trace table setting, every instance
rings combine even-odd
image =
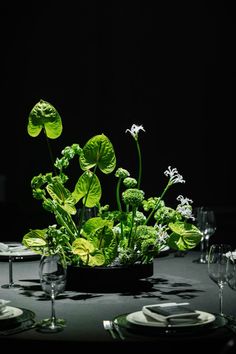
[[[25,308],[21,308],[13,306],[11,306],[10,301],[2,299],[0,299],[0,336],[6,336],[16,334],[21,332],[27,330],[34,328],[36,323],[35,318],[35,313]]]
[[[7,284],[4,284],[0,287],[5,288],[16,288],[20,286],[14,282],[13,275],[13,262],[18,261],[25,261],[35,259],[40,259],[38,258],[42,257],[33,251],[26,248],[22,243],[18,242],[0,242],[0,261],[8,261],[9,267],[9,280]]]
[[[39,331],[39,323],[50,317],[51,307],[50,293],[44,290],[40,278],[40,260],[16,262],[15,277],[21,287],[14,289],[1,289],[1,299],[2,307],[12,307],[18,309],[12,311],[13,319],[9,321],[9,318],[0,320],[0,340],[8,339],[12,341],[22,340],[28,345],[38,342],[43,346],[49,343],[55,346],[57,341],[60,341],[60,346],[66,347],[72,343],[77,343],[80,347],[85,345],[94,347],[103,343],[111,348],[112,344],[126,347],[140,345],[150,349],[153,345],[168,348],[172,342],[182,346],[182,343],[193,343],[197,346],[204,343],[221,347],[229,339],[235,336],[235,325],[233,321],[236,311],[233,300],[235,295],[230,287],[225,286],[225,297],[224,316],[219,315],[216,286],[209,278],[207,266],[192,262],[199,252],[190,252],[184,257],[175,257],[174,253],[155,259],[154,264],[154,275],[144,281],[150,285],[127,291],[113,292],[88,292],[63,290],[56,297],[56,313],[59,319],[64,319],[65,321],[62,329],[53,331]],[[168,321],[148,315],[146,311],[158,307],[163,310],[172,310]],[[1,264],[2,270],[0,278],[2,283],[5,283],[3,277],[8,268],[7,264],[4,260]],[[4,309],[1,314],[4,318]],[[10,316],[9,312],[6,317]]]
[[[0,261],[9,261],[9,256],[14,257],[14,261],[20,261],[27,260],[38,259],[42,256],[24,246],[21,242],[0,242]]]
[[[189,303],[160,303],[149,306],[145,306],[139,311],[118,315],[111,321],[103,321],[104,328],[109,331],[114,339],[131,341],[133,340],[144,341],[146,340],[157,341],[161,338],[164,339],[168,337],[175,338],[187,337],[190,338],[214,335],[216,330],[220,329],[219,334],[222,335],[230,331],[234,334],[236,333],[236,327],[230,325],[230,320],[220,315],[198,310],[193,310],[195,316],[193,317],[180,310],[178,317],[174,315],[167,317],[169,318],[158,320],[157,318],[151,317],[147,310],[148,307],[159,307],[160,309],[169,308],[178,308],[180,309],[189,305]]]

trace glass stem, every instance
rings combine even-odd
[[[219,301],[220,315],[223,316],[223,285],[219,285]]]
[[[207,236],[209,235],[205,236],[205,256],[207,262],[208,259],[209,245],[209,236]]]
[[[204,263],[205,261],[205,237],[202,237],[200,245],[200,249],[201,253],[200,258],[200,262]]]
[[[55,306],[55,288],[54,290],[55,285],[54,282],[52,282],[51,287],[51,324],[52,328],[54,326],[56,321]]]
[[[13,264],[12,264],[13,262],[11,254],[9,257],[9,287],[12,287],[14,285],[13,278]]]

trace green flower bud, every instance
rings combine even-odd
[[[115,174],[116,177],[124,179],[125,178],[131,175],[130,174],[127,170],[126,170],[122,168],[118,168]]]
[[[124,202],[126,205],[130,205],[133,207],[137,207],[142,204],[142,202],[144,198],[144,193],[142,190],[136,189],[128,189],[122,193],[122,197]]]
[[[126,188],[132,188],[136,187],[137,183],[137,180],[133,178],[129,177],[128,177],[124,179],[123,182]]]
[[[158,223],[165,224],[169,225],[169,222],[174,222],[178,220],[180,216],[178,212],[175,210],[169,207],[163,207],[159,209],[158,209],[154,215],[154,219],[158,221]]]
[[[42,198],[46,195],[45,191],[39,188],[35,188],[37,189],[33,189],[32,193],[34,198],[39,200],[40,199],[44,199]]]
[[[156,197],[151,197],[146,200],[144,200],[142,204],[143,204],[143,208],[147,213],[147,211],[155,209],[158,203],[158,209],[165,206],[165,204],[163,200],[159,201],[160,198]]]

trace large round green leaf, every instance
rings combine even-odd
[[[184,222],[179,222],[181,221],[173,223],[169,223],[169,228],[170,228],[172,232],[168,240],[167,241],[168,246],[173,249],[185,251],[186,250],[194,248],[200,241],[202,237],[202,234],[200,230],[194,225]]]
[[[83,149],[83,153],[80,156],[80,165],[82,170],[87,170],[97,165],[102,172],[106,174],[110,173],[115,169],[116,165],[116,158],[114,149],[112,144],[110,140],[103,134],[97,135],[90,139],[85,145]]]
[[[72,253],[75,254],[79,255],[79,256],[85,265],[94,266],[100,266],[104,264],[105,260],[104,256],[103,255],[100,251],[95,249],[94,245],[89,241],[85,239],[81,238],[79,238],[74,241],[72,245]]]
[[[83,205],[85,202],[86,195],[87,197],[85,206],[90,208],[95,206],[99,201],[101,197],[102,193],[101,185],[99,180],[97,176],[90,171],[85,171],[79,179],[76,184],[75,189],[72,194],[73,198],[75,199],[76,203],[82,198],[83,198]]]
[[[111,228],[113,227],[114,222],[113,220],[109,220],[103,219],[100,217],[94,217],[89,219],[88,219],[83,226],[83,233],[86,237],[90,237],[95,231],[96,230],[100,228],[104,228],[104,226],[107,226]]]
[[[38,253],[42,254],[45,246],[46,246],[47,242],[46,241],[46,237],[47,229],[34,229],[36,230],[31,230],[26,234],[24,236],[22,240],[22,244],[26,247],[30,249],[31,249],[37,253]]]
[[[45,133],[48,138],[55,139],[61,135],[62,131],[62,121],[60,116],[54,106],[47,102],[41,99],[33,108],[29,114],[27,130],[29,135],[33,137],[37,137],[40,133],[43,128],[45,128]]]

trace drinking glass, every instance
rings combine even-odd
[[[215,233],[216,229],[216,220],[214,211],[210,209],[204,209],[204,207],[200,207],[196,209],[196,226],[199,228],[203,235],[200,244],[200,257],[197,261],[198,263],[207,264],[207,260],[209,248],[209,240],[211,236]]]
[[[13,279],[13,267],[14,257],[18,255],[17,254],[16,252],[20,249],[22,249],[22,246],[20,246],[17,244],[10,244],[6,245],[6,251],[5,251],[8,255],[9,273],[9,279],[8,284],[4,284],[0,287],[2,288],[9,289],[18,288],[22,286],[20,284],[16,284]]]
[[[232,269],[229,264],[229,254],[231,254],[231,246],[227,244],[212,244],[209,251],[208,256],[208,274],[211,280],[217,284],[219,288],[219,314],[223,317],[223,289],[225,285],[232,276]]]
[[[41,286],[43,290],[46,294],[50,296],[51,302],[51,317],[40,321],[37,325],[38,330],[42,332],[57,332],[62,330],[65,326],[65,320],[60,318],[56,318],[55,306],[55,302],[56,296],[64,291],[66,283],[66,278],[67,272],[66,265],[62,261],[61,257],[57,254],[47,256],[43,256],[40,262],[39,269],[39,273]]]
[[[231,289],[236,291],[236,266],[234,258],[232,252],[230,256],[229,254],[229,266],[231,270],[231,273],[227,280],[227,282],[229,286]]]
[[[229,274],[227,280],[228,285],[232,290],[236,291],[236,266],[235,259],[233,253],[235,252],[232,252],[228,254],[229,270]],[[231,325],[233,325],[235,330],[236,330],[236,317],[231,315],[228,315],[227,317],[230,321]],[[235,339],[236,341],[236,338]]]

